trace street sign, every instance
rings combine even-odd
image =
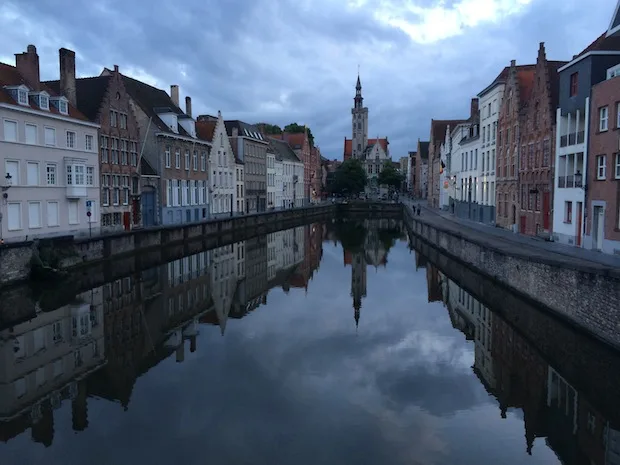
[[[87,217],[89,217],[90,218],[92,214],[91,211],[87,211]]]
[[[91,206],[92,208],[92,201],[88,200],[86,202],[86,207],[90,208]]]

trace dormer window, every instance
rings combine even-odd
[[[66,101],[62,100],[60,100],[59,103],[59,112],[62,114],[68,114],[68,105]]]
[[[26,90],[22,89],[18,89],[18,103],[21,105],[28,105],[28,93]]]
[[[29,102],[28,97],[29,89],[24,84],[17,86],[6,86],[5,88],[10,94],[13,99],[19,104],[25,106],[29,106]]]
[[[40,109],[47,111],[49,111],[49,95],[46,91],[43,91],[39,92],[32,92],[30,95],[33,97],[36,104]]]
[[[62,96],[58,97],[50,97],[50,101],[53,106],[57,109],[59,113],[64,115],[68,115],[68,101],[65,96]]]

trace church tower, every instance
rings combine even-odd
[[[359,323],[360,313],[362,298],[366,297],[367,277],[366,275],[367,269],[365,257],[362,251],[353,252],[352,262],[351,279],[351,296],[353,297],[354,317],[357,327]]]
[[[368,144],[368,108],[363,106],[362,88],[359,73],[358,75],[356,89],[356,94],[354,100],[354,106],[352,110],[352,158],[359,159]]]

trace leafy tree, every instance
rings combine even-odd
[[[257,126],[261,127],[265,134],[273,134],[275,135],[282,134],[282,129],[277,125],[270,124],[268,123],[259,123]]]
[[[297,123],[292,123],[290,124],[289,124],[284,127],[284,131],[290,133],[294,134],[303,133],[304,131],[304,126],[301,126]],[[309,142],[311,147],[314,147],[314,137],[312,133],[310,128],[307,128]]]
[[[356,159],[349,159],[342,163],[335,172],[332,184],[331,185],[331,192],[338,194],[357,194],[365,189],[367,181],[366,173],[360,161]]]
[[[398,172],[391,162],[386,162],[383,167],[383,168],[378,177],[378,181],[379,185],[386,185],[397,189],[401,187],[404,177],[401,173]]]

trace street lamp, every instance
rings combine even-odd
[[[577,187],[583,188],[583,175],[580,171],[578,169],[574,175],[574,186]]]
[[[12,185],[12,176],[10,173],[6,173],[5,180],[5,184],[2,188],[3,191],[5,191],[9,189]]]

